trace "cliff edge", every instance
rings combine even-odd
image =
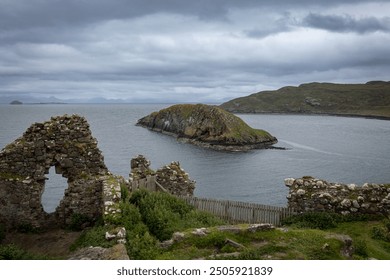
[[[266,148],[278,142],[277,139],[266,131],[258,129],[253,129],[238,117],[216,106],[200,104],[179,104],[153,113],[138,120],[137,125],[143,126],[152,130],[172,135],[197,145],[218,150],[239,151],[244,151],[252,149]]]

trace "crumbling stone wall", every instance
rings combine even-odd
[[[116,175],[108,175],[104,177],[103,184],[103,198],[104,212],[103,219],[106,224],[110,224],[111,222],[120,218],[121,214],[120,203],[122,200],[122,188],[129,188],[129,184],[123,177]]]
[[[140,188],[145,188],[151,191],[157,191],[156,182],[156,172],[150,168],[151,162],[142,155],[138,155],[137,157],[131,159],[130,164],[131,170],[129,175],[130,187],[130,191],[134,191]]]
[[[191,180],[188,175],[180,166],[180,162],[173,162],[155,171],[150,168],[150,161],[146,159],[143,155],[139,155],[131,160],[131,167],[130,178],[131,192],[139,188],[145,188],[151,191],[159,191],[159,187],[156,186],[156,182],[164,188],[168,192],[174,195],[181,196],[192,196],[195,188],[195,181]]]
[[[73,215],[77,214],[85,216],[92,220],[102,216],[102,193],[104,177],[108,172],[101,153],[97,146],[97,140],[93,138],[86,119],[77,115],[52,117],[48,122],[32,124],[23,135],[0,151],[0,222],[10,228],[25,224],[31,225],[35,227],[45,227],[53,224],[66,225],[70,223]],[[64,197],[53,214],[45,213],[40,200],[45,187],[46,174],[53,165],[57,173],[67,178],[68,184]]]
[[[193,196],[194,191],[195,187],[195,181],[191,180],[188,174],[181,167],[179,162],[172,162],[172,163],[161,168],[157,170],[156,175],[157,173],[157,182],[159,183],[170,193],[177,196]]]
[[[316,211],[326,211],[344,214],[352,214],[356,213],[367,214],[380,214],[390,215],[390,185],[378,184],[369,184],[367,183],[362,186],[358,186],[354,184],[348,184],[330,183],[324,180],[318,179],[311,177],[305,177],[297,179],[291,178],[285,179],[285,184],[289,189],[289,193],[287,197],[288,201],[288,206],[300,213]]]

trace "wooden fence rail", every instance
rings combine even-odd
[[[222,200],[193,197],[179,197],[199,210],[209,212],[222,219],[232,223],[270,223],[276,226],[279,226],[284,218],[288,217],[296,213],[290,208],[266,205],[235,201]]]

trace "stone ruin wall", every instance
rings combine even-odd
[[[7,146],[0,153],[0,222],[10,228],[28,224],[34,227],[44,227],[56,225],[66,225],[70,223],[73,215],[78,214],[84,215],[92,220],[96,219],[102,215],[102,189],[104,178],[108,173],[101,152],[98,148],[96,139],[92,137],[89,125],[85,119],[77,115],[52,117],[50,121],[32,124],[23,135]],[[41,199],[45,186],[46,175],[54,165],[56,172],[67,179],[68,185],[63,198],[53,214],[46,213],[42,206]]]
[[[195,181],[191,180],[188,174],[181,167],[179,162],[173,162],[169,164],[162,167],[156,171],[157,181],[162,186],[170,193],[177,196],[193,196],[194,191],[195,187]]]
[[[157,191],[156,180],[156,172],[150,168],[151,162],[142,155],[138,155],[137,157],[131,159],[130,163],[129,186],[129,191],[131,192],[137,190],[141,188],[145,188],[150,191]]]
[[[9,229],[27,225],[36,228],[44,228],[71,225],[74,215],[81,215],[92,222],[101,218],[113,217],[120,214],[121,188],[126,187],[131,191],[143,187],[153,191],[163,190],[177,196],[192,196],[195,188],[195,183],[181,167],[178,162],[173,162],[154,172],[150,167],[150,162],[144,156],[139,156],[131,160],[131,171],[129,180],[111,174],[105,165],[103,156],[97,145],[97,140],[93,138],[86,119],[77,115],[56,116],[45,122],[32,124],[23,135],[0,151],[0,224],[5,225]],[[45,189],[46,176],[53,166],[56,173],[66,178],[68,185],[61,200],[54,213],[47,213],[42,206],[42,195]]]
[[[304,177],[297,179],[291,178],[285,179],[285,184],[289,189],[289,193],[287,197],[288,201],[288,206],[294,209],[299,213],[324,211],[345,214],[382,214],[390,216],[390,185],[380,184],[369,184],[367,183],[362,186],[358,186],[354,184],[348,184],[330,183],[324,180],[318,179],[311,177]]]
[[[145,188],[152,191],[161,191],[156,182],[165,189],[164,190],[173,195],[180,196],[193,196],[195,185],[195,181],[191,180],[188,174],[181,167],[179,162],[173,162],[170,164],[166,165],[155,171],[150,168],[150,161],[146,159],[143,155],[139,155],[131,160],[131,168],[130,179],[131,191],[141,188]]]

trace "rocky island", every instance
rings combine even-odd
[[[10,102],[10,105],[21,105],[24,103],[18,100],[12,100],[14,101]]]
[[[154,112],[138,120],[137,125],[145,127],[152,130],[175,136],[188,142],[200,146],[219,150],[234,151],[245,151],[255,149],[267,148],[277,143],[277,139],[266,131],[252,128],[241,119],[233,114],[226,111],[216,106],[200,104],[179,104],[163,109],[158,112]]]

